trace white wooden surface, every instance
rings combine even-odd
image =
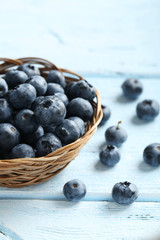
[[[142,155],[144,147],[153,142],[160,142],[159,134],[160,130],[160,115],[154,122],[145,124],[136,118],[135,111],[137,102],[146,98],[154,98],[160,102],[159,90],[160,86],[160,49],[159,45],[160,35],[160,19],[159,14],[160,4],[159,0],[133,0],[111,1],[107,0],[93,1],[89,0],[85,1],[62,0],[58,1],[25,0],[0,0],[0,53],[2,57],[16,58],[26,56],[33,56],[42,57],[52,61],[58,65],[79,72],[101,92],[102,102],[110,107],[112,112],[111,118],[105,126],[101,127],[77,157],[66,169],[49,181],[39,185],[21,189],[12,189],[0,188],[0,239],[28,240],[73,239],[119,239],[135,239],[160,240],[159,224],[160,218],[160,177],[160,168],[152,168],[143,162]],[[122,157],[120,162],[113,168],[108,169],[102,166],[98,157],[100,148],[105,145],[104,133],[107,127],[115,124],[121,119],[128,133],[128,140],[120,149]],[[138,186],[140,194],[136,203],[129,207],[121,206],[112,202],[111,193],[112,188],[115,183],[122,180],[132,181]],[[77,204],[66,202],[62,193],[63,186],[69,179],[78,178],[85,182],[88,192],[83,201]],[[144,86],[144,92],[138,101],[132,102],[126,101],[121,94],[121,84],[125,78],[131,76],[140,76]]]

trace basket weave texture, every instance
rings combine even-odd
[[[96,101],[92,103],[94,113],[92,121],[88,122],[85,135],[80,138],[74,142],[59,149],[51,153],[44,157],[36,158],[24,158],[4,160],[0,160],[0,186],[12,188],[26,187],[27,186],[37,184],[44,182],[48,180],[52,177],[57,174],[62,170],[74,159],[75,159],[81,149],[87,142],[96,131],[97,127],[100,122],[102,118],[103,113],[102,112],[100,96],[96,89]],[[75,73],[65,69],[59,68],[52,63],[44,59],[32,57],[27,57],[14,60],[6,58],[0,58],[0,77],[3,77],[6,72],[12,69],[16,66],[20,65],[24,63],[29,63],[33,64],[38,65],[42,76],[46,78],[49,71],[53,70],[57,70],[61,71],[64,75],[67,83],[72,81],[76,81],[83,80],[83,77]]]

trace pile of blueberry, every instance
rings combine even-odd
[[[112,126],[108,128],[105,132],[105,137],[107,144],[102,150],[99,155],[100,160],[105,166],[109,167],[113,166],[119,162],[121,157],[120,152],[118,148],[127,140],[127,133],[125,129],[120,126],[121,122],[120,120],[116,126]],[[134,202],[138,197],[138,190],[136,185],[126,181],[124,182],[120,182],[115,184],[112,190],[112,196],[115,201],[120,204],[130,204]],[[158,115],[160,110],[160,106],[156,100],[146,99],[138,104],[136,109],[137,117],[143,121],[151,121],[155,119]],[[79,180],[75,179],[75,180],[70,181],[64,185],[63,191],[66,198],[70,201],[77,201],[83,198],[86,193],[86,188],[84,184]],[[130,100],[134,100],[138,98],[143,91],[143,87],[140,81],[136,79],[127,79],[122,85],[122,89],[124,96]],[[156,167],[160,165],[160,143],[152,143],[144,149],[143,156],[144,161],[150,165]],[[110,117],[111,113],[110,109],[106,106],[102,106],[103,113],[103,117],[100,125],[104,125]]]
[[[41,76],[39,69],[34,65],[24,63],[16,69],[13,69],[7,72],[4,78],[0,78],[0,159],[28,158],[41,157],[46,155],[65,145],[70,144],[85,134],[85,129],[86,123],[92,119],[93,115],[93,108],[90,102],[96,97],[96,91],[94,87],[84,80],[73,82],[66,84],[65,78],[62,73],[56,70],[50,71],[46,79]]]

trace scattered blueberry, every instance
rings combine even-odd
[[[25,83],[28,78],[28,76],[25,72],[14,69],[9,71],[8,71],[5,76],[5,79],[7,83],[10,88],[13,88],[18,85],[21,84]]]
[[[12,125],[8,123],[1,123],[0,126],[0,149],[3,151],[10,151],[15,145],[19,144],[20,140],[20,135],[18,130]]]
[[[61,92],[59,93],[64,93],[64,90],[60,84],[54,83],[48,83],[47,85],[47,89],[46,96],[51,96],[55,94],[56,93]]]
[[[73,179],[75,180],[72,180],[68,182],[64,185],[63,190],[64,196],[65,196],[67,200],[72,201],[80,201],[85,196],[87,191],[86,188],[85,184],[81,181],[77,179]]]
[[[127,134],[125,129],[119,126],[121,122],[122,121],[119,121],[117,126],[112,126],[107,129],[105,133],[105,137],[107,142],[107,144],[112,145],[114,145],[118,147],[122,145],[121,144],[125,142],[127,138]]]
[[[8,91],[8,86],[5,80],[1,78],[0,79],[0,98],[4,97],[5,95]]]
[[[127,79],[122,85],[123,95],[124,93],[125,97],[130,98],[128,99],[134,100],[138,98],[142,92],[143,90],[143,86],[142,84],[139,80],[135,79],[130,78],[132,79]]]
[[[88,121],[92,119],[93,115],[93,110],[92,106],[89,101],[82,98],[74,98],[68,105],[68,112],[67,112],[69,117],[72,116],[77,116],[83,119],[83,121]]]
[[[13,89],[8,92],[8,97],[10,102],[15,109],[18,109],[29,108],[34,101],[35,101],[36,97],[36,92],[35,88],[32,85],[25,83],[24,84],[18,85]]]
[[[34,158],[35,156],[35,152],[31,146],[26,144],[19,144],[15,146],[12,150],[10,156],[10,158],[14,159],[19,158]]]
[[[55,70],[51,70],[53,71],[50,71],[47,77],[47,82],[50,83],[56,83],[60,84],[64,89],[65,85],[65,78],[63,74],[59,71]]]
[[[76,140],[80,137],[80,130],[76,123],[74,121],[67,119],[65,119],[55,130],[55,134],[56,134],[63,144],[64,145],[70,144],[70,143],[75,141]]]
[[[24,109],[17,113],[17,114],[14,119],[14,124],[21,133],[26,134],[32,133],[36,131],[39,125],[36,119],[34,112],[29,109]]]
[[[30,77],[27,81],[27,83],[31,84],[34,88],[35,86],[35,88],[37,92],[37,96],[41,96],[45,95],[45,94],[47,90],[47,83],[45,79],[41,76],[34,76]]]
[[[121,182],[114,185],[112,192],[112,196],[115,201],[120,204],[130,204],[134,202],[138,197],[138,190],[136,185],[126,181],[127,182]]]
[[[55,96],[60,99],[61,99],[65,106],[67,106],[69,102],[68,98],[64,93],[58,92],[53,95]]]
[[[120,159],[120,153],[117,147],[116,146],[108,145],[100,152],[99,156],[101,161],[104,165],[105,165],[109,167],[111,167],[118,163]]]
[[[58,98],[54,96],[48,96],[44,97],[40,102],[39,105],[38,103],[35,109],[35,113],[37,120],[42,127],[44,127],[48,126],[53,125],[57,126],[59,124],[64,120],[66,113],[66,109],[64,103]]]
[[[28,76],[29,77],[35,76],[36,75],[40,75],[39,67],[38,69],[37,67],[33,65],[28,63],[25,63],[21,65],[18,67],[18,70],[25,72]]]
[[[154,118],[158,116],[160,109],[159,103],[157,101],[153,100],[145,100],[143,101],[138,104],[136,109],[137,115],[140,119],[146,121],[150,121],[154,120]]]
[[[148,145],[144,150],[143,154],[143,158],[145,162],[152,166],[156,167],[159,166],[160,162],[160,143],[155,143]]]
[[[0,123],[5,122],[10,120],[12,115],[12,109],[10,105],[9,104],[6,99],[2,98],[0,98]]]
[[[75,122],[79,128],[80,130],[80,136],[83,136],[85,133],[85,124],[83,120],[81,118],[77,117],[70,117],[69,119]]]
[[[110,118],[111,114],[110,108],[107,106],[102,105],[103,117],[99,125],[99,126],[103,126],[108,120]]]
[[[40,157],[44,156],[56,150],[57,149],[62,147],[62,143],[61,142],[59,138],[58,140],[58,137],[51,133],[47,133],[45,134],[37,141],[36,146],[37,155]]]
[[[94,99],[96,96],[96,91],[94,87],[85,80],[81,80],[77,82],[76,83],[73,87],[72,95],[71,98],[75,98],[79,97],[90,101]]]

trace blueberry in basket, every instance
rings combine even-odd
[[[41,76],[34,76],[30,77],[27,81],[27,83],[31,84],[34,88],[35,87],[37,94],[37,96],[41,96],[45,95],[45,94],[47,90],[47,83],[45,79]]]
[[[9,88],[13,88],[18,85],[21,84],[25,83],[27,81],[28,77],[28,76],[25,72],[14,69],[9,71],[8,71],[5,76],[5,80],[7,83],[9,87]]]
[[[5,80],[1,78],[0,79],[0,98],[5,96],[8,91],[8,86]]]
[[[18,70],[25,72],[28,76],[29,77],[35,76],[36,75],[40,75],[40,71],[39,68],[34,65],[27,63],[25,63],[21,65],[18,67]]]
[[[67,119],[65,119],[60,125],[59,124],[55,130],[56,137],[57,135],[61,141],[63,145],[66,145],[71,143],[78,139],[80,136],[80,129],[74,121]]]
[[[47,89],[46,96],[51,96],[55,94],[56,93],[60,93],[58,92],[63,93],[64,93],[64,90],[60,84],[54,83],[48,83],[47,85]]]
[[[51,125],[55,125],[56,126],[61,123],[62,123],[66,115],[66,108],[63,102],[58,98],[54,96],[45,96],[36,107],[34,111],[37,119],[38,120],[40,125],[44,127]]]
[[[96,91],[94,87],[85,80],[81,80],[77,82],[73,85],[71,95],[70,97],[73,99],[73,98],[77,98],[79,97],[90,101],[94,99],[96,96]]]
[[[29,109],[24,109],[20,111],[16,114],[16,115],[14,119],[14,124],[21,133],[26,134],[32,133],[36,131],[38,129],[39,123],[38,123],[35,115],[34,112]]]
[[[35,152],[33,148],[29,145],[25,144],[19,144],[14,147],[13,148],[11,151],[10,158],[14,159],[17,158],[34,158],[35,156]]]
[[[3,151],[9,151],[16,145],[20,143],[20,134],[18,130],[12,125],[8,123],[1,123],[0,126],[0,149]]]
[[[155,119],[159,114],[160,109],[160,105],[159,104],[156,100],[147,99],[139,103],[138,104],[136,109],[137,115],[141,120],[147,121],[151,121]]]
[[[88,121],[92,119],[93,115],[93,108],[91,104],[88,100],[78,97],[79,98],[76,98],[72,99],[68,105],[67,109],[67,111],[68,109],[67,114],[69,117],[74,116],[80,117],[84,121]]]
[[[140,81],[136,79],[130,78],[131,79],[127,79],[122,85],[122,88],[124,96],[131,100],[134,100],[138,98],[141,94],[143,90],[143,86],[141,82]]]
[[[0,98],[0,123],[6,122],[10,120],[12,116],[12,108],[8,102],[5,98]]]
[[[37,152],[37,156],[40,157],[47,155],[52,152],[62,147],[62,144],[59,138],[55,135],[51,133],[47,133],[45,134],[41,137],[39,139],[36,144],[35,148]]]
[[[8,97],[9,101],[13,107],[13,108],[18,109],[30,108],[31,104],[35,101],[37,95],[36,90],[31,84],[24,83],[24,84],[17,85],[15,88],[11,89],[8,93]]]
[[[50,83],[55,83],[59,84],[64,88],[66,84],[65,78],[63,74],[59,71],[55,70],[53,70],[49,72],[47,78],[47,82]]]

